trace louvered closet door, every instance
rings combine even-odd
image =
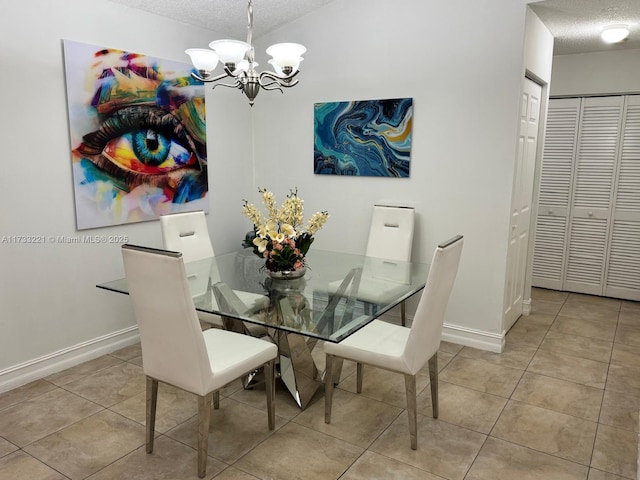
[[[565,253],[574,159],[580,113],[580,98],[554,99],[549,101],[546,129],[541,170],[532,273],[532,286],[561,290],[563,281],[563,267],[565,263]]]
[[[635,300],[640,300],[640,96],[628,96],[626,100],[616,187],[615,192],[615,203],[606,278],[604,295]]]
[[[616,162],[622,119],[624,97],[595,97],[583,99],[577,147],[573,197],[569,223],[569,241],[566,264],[565,290],[583,293],[602,295],[604,290],[605,263],[608,246],[609,222],[612,216],[613,188],[616,170]]]

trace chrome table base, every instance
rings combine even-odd
[[[305,409],[318,389],[323,387],[322,376],[317,367],[312,356],[312,352],[317,340],[307,339],[303,335],[281,331],[276,331],[273,338],[279,349],[280,373],[280,378],[293,397],[295,401],[301,409]]]

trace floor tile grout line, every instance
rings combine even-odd
[[[609,377],[609,371],[612,363],[613,349],[615,346],[615,340],[617,336],[617,330],[619,323],[619,317],[621,309],[621,305],[618,311],[618,316],[616,322],[616,327],[613,342],[607,369],[607,374],[605,380],[605,384],[603,388],[603,395],[601,399],[598,417],[598,421],[596,423],[596,432],[594,436],[593,441],[589,463],[586,467],[590,470],[592,467],[593,456],[595,452],[595,447],[598,435],[599,430],[601,425],[608,426],[600,422],[600,419],[604,402],[604,396],[607,390],[606,388],[608,383]],[[562,316],[560,314],[561,308],[556,316],[552,325],[556,321],[558,316]],[[551,325],[547,331],[547,334],[551,327]]]
[[[504,442],[517,447],[523,448],[532,452],[564,461],[583,467],[590,469],[590,464],[585,464],[556,455],[546,452],[532,448],[530,446],[519,444],[510,440],[504,439],[500,437],[495,436],[487,436],[487,439],[490,438],[497,441]]]
[[[82,479],[84,480],[92,476],[118,462],[128,456],[131,455],[141,448],[144,448],[146,445],[146,441],[144,441],[140,446],[136,447],[120,456],[120,457],[114,460],[110,463],[89,474]],[[154,442],[158,440],[158,438],[162,435],[158,435],[160,436],[154,437]],[[115,411],[111,413],[116,413]]]
[[[518,370],[523,370],[523,373],[518,380],[516,386],[511,393],[508,399],[506,400],[510,400],[514,399],[512,398],[519,385],[520,385],[523,379],[524,375],[524,374],[528,372],[528,369],[536,354],[541,350],[540,347],[540,343],[535,349],[535,353],[527,363],[527,365],[524,369],[520,369]],[[603,403],[602,399],[600,406],[600,412],[597,424],[597,429],[601,425],[606,425],[599,422]],[[545,452],[541,452],[539,451],[525,446],[524,448],[546,455],[551,456],[555,456],[553,455]],[[284,424],[281,426],[284,426],[290,423],[295,423],[294,420],[296,417],[292,418],[294,419],[284,419],[286,420]],[[485,435],[485,439],[479,451],[477,452],[480,452],[486,443],[487,439],[492,435],[483,434]],[[460,353],[462,349],[460,349],[455,353],[453,354],[452,359],[456,357],[457,356],[464,357]],[[612,360],[613,353],[613,349],[612,352],[610,356],[609,367],[612,365],[611,358]],[[608,383],[608,373],[607,376],[607,380],[605,383],[605,388],[601,389],[603,390],[603,396],[606,389],[606,383]],[[479,453],[478,453],[474,459],[471,464],[472,465],[474,464],[478,457]],[[399,411],[398,415],[402,415],[406,410],[406,409]],[[110,407],[102,407],[101,405],[102,408],[110,410],[112,408]],[[377,438],[385,432],[389,427],[387,427]],[[618,318],[616,328],[618,327],[619,323],[619,316]],[[345,472],[348,471],[351,466],[350,466],[345,469]],[[558,316],[557,314],[554,318],[554,322],[555,322]],[[549,330],[547,330],[546,334],[545,332],[545,338],[548,334]],[[369,451],[370,446],[363,451],[365,451]],[[587,468],[590,468],[590,464],[591,462],[590,461],[588,466],[587,464]],[[462,427],[458,425],[457,426],[457,427],[461,428],[465,428],[467,427]],[[363,453],[357,458],[362,458],[360,457],[365,454]],[[54,384],[57,388],[61,388],[61,387]],[[567,460],[565,459],[563,460],[571,462],[571,460]],[[499,437],[493,437],[492,438],[496,439]],[[380,401],[378,400],[372,399],[372,400],[376,401]],[[75,392],[69,392],[75,394],[76,396]],[[612,426],[612,428],[618,428],[613,426]],[[507,441],[505,440],[499,439],[502,441]],[[593,455],[593,448],[592,450],[592,457]],[[502,411],[498,417],[502,414]],[[222,462],[225,464],[226,466],[226,462]],[[555,457],[558,458],[563,458],[561,457]],[[84,399],[90,401],[92,400]],[[595,437],[594,437],[594,443],[595,441]],[[576,383],[578,382],[574,382],[572,383]],[[467,388],[469,387],[465,387],[463,388]],[[504,398],[506,397],[502,397],[500,398]],[[115,412],[113,413],[117,413],[119,412]],[[578,417],[576,418],[580,418],[582,417]],[[513,445],[517,445],[519,444],[515,444]],[[135,449],[131,451],[135,451]],[[344,475],[344,471],[343,474],[341,475]],[[444,366],[443,371],[445,367]],[[515,367],[510,367],[513,368]],[[555,377],[550,377],[553,378]],[[245,402],[240,402],[243,403]],[[187,421],[189,420],[184,420]],[[454,425],[456,424],[451,424]],[[470,430],[473,431],[475,430]],[[584,464],[579,464],[582,465]]]
[[[497,416],[493,426],[488,434],[483,434],[485,437],[480,447],[473,458],[463,476],[463,480],[466,478],[473,467],[479,456],[490,435],[491,430],[493,429],[503,411],[505,407],[503,407],[499,415]],[[459,355],[463,348],[459,350],[454,356],[449,363],[453,362],[454,359]],[[462,359],[466,357],[461,356]],[[484,363],[489,363],[488,361]],[[505,402],[506,407],[507,402]],[[460,428],[465,428],[464,426]]]
[[[554,318],[554,320],[549,326],[542,340],[536,349],[536,351],[531,358],[517,383],[497,418],[487,437],[494,438],[527,448],[533,451],[559,458],[576,464],[586,466],[589,470],[591,463],[591,459],[593,455],[597,433],[598,423],[584,418],[562,412],[558,412],[552,409],[542,407],[535,405],[531,405],[531,406],[544,409],[550,411],[567,415],[581,420],[588,421],[596,425],[596,434],[594,434],[593,443],[590,454],[589,463],[586,465],[546,452],[533,449],[525,445],[521,445],[501,438],[493,435],[496,427],[502,415],[509,404],[509,402],[513,402],[524,403],[526,406],[531,404],[514,399],[513,396],[521,382],[527,372],[532,373],[528,369],[533,361],[549,331],[559,315],[559,313],[562,309],[562,306]],[[602,398],[601,400],[600,411],[602,407]],[[603,396],[604,394],[604,388],[603,390]],[[577,384],[577,382],[572,382]]]
[[[66,480],[71,478],[60,471],[53,466],[48,464],[48,463],[41,459],[40,459],[29,452],[28,452],[21,448],[19,451],[29,456],[38,462],[43,464],[47,466],[49,468],[63,476]]]
[[[610,373],[613,355],[613,351],[615,347],[615,340],[617,337],[617,333],[619,321],[620,312],[619,310],[618,317],[616,323],[616,327],[614,333],[613,343],[607,368],[607,372],[605,380],[604,390],[599,412],[598,417],[598,424],[600,424],[600,419],[602,415],[602,411],[604,406],[604,397],[607,391],[607,386],[609,382],[609,375]],[[593,442],[595,443],[595,437]],[[597,432],[596,435],[597,437]],[[595,449],[595,444],[594,446]]]
[[[53,381],[47,379],[61,373],[84,365],[91,362],[107,356],[111,357],[117,360],[121,363],[133,363],[114,357],[110,354],[106,354],[101,357],[97,357],[93,359],[71,367],[59,371],[42,378],[42,380],[48,381],[50,383],[59,387],[62,387],[71,383],[82,380],[86,379],[86,378],[102,371],[109,368],[116,366],[115,364],[102,367],[82,375],[82,377],[62,384],[56,383]]]
[[[369,451],[372,446],[397,420],[402,414],[406,413],[407,409],[401,409],[395,417],[369,444],[357,457],[353,462],[350,463],[340,475],[338,479],[342,478],[355,464],[359,459]],[[391,459],[404,464],[414,468],[417,468],[411,465],[396,459]],[[370,452],[375,454],[380,455],[379,453],[375,452]],[[423,470],[418,468],[420,471],[425,471]]]
[[[480,455],[489,438],[498,438],[491,436],[500,418],[504,412],[513,394],[522,380],[523,375],[526,371],[526,366],[516,384],[516,385],[509,396],[506,400],[491,428],[487,434],[485,434],[485,437],[473,460],[470,464],[463,477],[463,479],[466,479]],[[535,356],[535,353],[537,353],[537,348],[533,355],[532,355],[531,360]],[[505,350],[506,348],[506,339],[505,341]]]
[[[66,425],[60,427],[54,431],[51,432],[42,437],[33,440],[26,444],[21,446],[7,439],[11,444],[15,445],[24,451],[24,448],[28,447],[51,436],[56,434],[65,429],[73,426],[104,411],[109,409],[108,408],[91,401],[80,396],[75,395],[82,399],[101,408],[99,410],[79,419],[72,422]],[[32,400],[30,398],[24,402]]]
[[[47,391],[18,401],[0,408],[0,413],[7,409],[14,407],[20,404],[28,401],[33,400],[49,393],[57,389],[61,388],[61,387],[50,382],[44,379],[38,379],[16,388],[2,393],[0,395],[0,399],[4,395],[19,389],[25,386],[36,382],[43,381],[47,383],[53,387],[52,389]]]
[[[520,377],[516,385],[510,395],[506,400],[507,400],[497,416],[496,419],[487,436],[488,437],[492,436],[497,424],[508,406],[510,401],[512,401],[512,397],[517,388],[522,380],[526,371],[525,369]]]
[[[525,372],[536,373],[534,372],[530,372],[529,369],[530,366],[538,352],[541,350],[540,347],[544,341],[552,327],[558,319],[562,310],[562,309],[568,300],[571,295],[568,295],[560,308],[556,314],[555,313],[554,319],[545,333],[545,335],[540,343],[536,349],[536,350],[525,370]],[[605,385],[602,390],[604,391],[606,387],[606,377],[605,379]],[[578,382],[571,382],[580,385],[585,385]],[[552,378],[560,378],[556,377],[552,377],[548,375],[543,375]],[[573,356],[568,354],[564,354],[568,356]],[[574,357],[575,358],[583,358],[581,357]],[[605,363],[604,361],[599,363]],[[564,381],[570,381],[569,379]],[[583,338],[588,338],[587,336]],[[608,373],[609,366],[607,370]],[[564,380],[563,378],[559,380]],[[613,345],[612,350],[613,352]]]

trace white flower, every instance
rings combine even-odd
[[[265,252],[269,252],[268,259],[280,269],[287,268],[300,268],[304,263],[304,258],[313,239],[313,235],[323,227],[329,216],[326,211],[318,212],[310,217],[305,228],[304,221],[304,202],[298,195],[297,189],[291,191],[278,209],[273,193],[263,188],[258,188],[267,214],[261,213],[254,205],[243,199],[242,213],[253,222],[256,237],[253,241],[254,253],[262,257],[266,256]],[[294,249],[295,264],[285,265],[292,262],[290,249]]]
[[[329,215],[327,212],[316,212],[309,220],[307,226],[306,231],[312,235],[322,228],[328,219]]]
[[[258,251],[261,253],[265,251],[267,246],[268,241],[265,239],[256,237],[253,241],[253,244],[258,247]]]
[[[293,226],[287,223],[284,223],[281,227],[281,232],[285,235],[291,238],[295,237],[296,236],[296,232]]]
[[[269,231],[267,226],[263,225],[259,227],[257,231],[257,235],[262,238],[265,238],[268,234]]]

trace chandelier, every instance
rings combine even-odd
[[[266,49],[266,53],[273,58],[269,61],[274,71],[263,71],[259,73],[255,70],[258,65],[254,60],[254,49],[252,43],[253,15],[252,0],[248,0],[248,29],[246,42],[228,39],[212,41],[209,45],[209,49],[197,48],[192,48],[185,51],[190,57],[193,64],[198,73],[193,72],[192,76],[201,82],[211,83],[230,78],[234,83],[215,83],[213,87],[222,86],[240,89],[248,97],[251,107],[261,88],[265,90],[278,90],[282,93],[282,88],[289,88],[295,86],[299,80],[294,78],[299,72],[299,65],[303,59],[301,55],[306,52],[306,48],[300,44],[292,43],[283,43],[275,44]],[[212,74],[219,61],[223,67],[224,73],[217,75]]]

